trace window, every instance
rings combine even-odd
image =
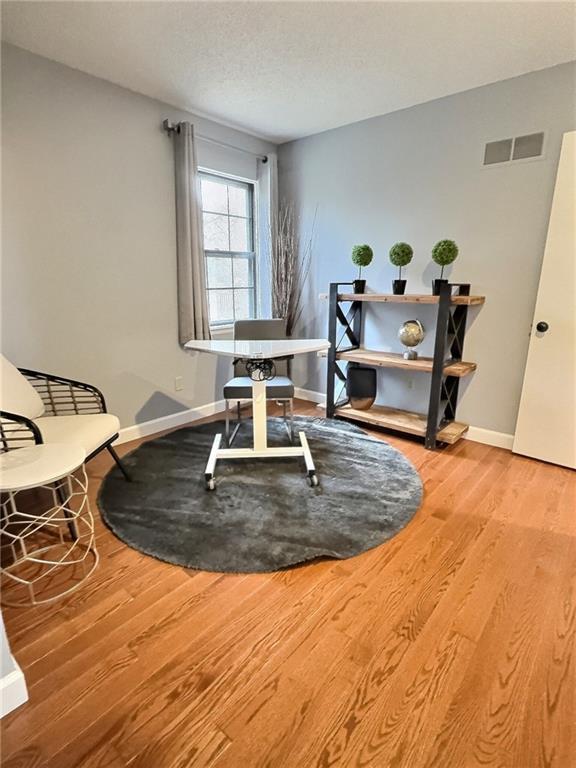
[[[230,324],[236,320],[254,318],[256,314],[256,295],[254,229],[254,186],[250,184],[202,172],[200,176],[201,182],[205,259],[210,323],[214,326]]]

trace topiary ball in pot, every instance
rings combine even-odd
[[[443,277],[444,267],[454,262],[458,255],[459,251],[457,244],[452,240],[445,239],[436,243],[432,250],[432,260],[441,267],[441,274],[440,279],[433,280],[433,295],[439,295],[441,284],[448,282]]]
[[[407,265],[411,262],[413,255],[413,249],[408,243],[398,242],[392,246],[389,252],[389,258],[391,263],[399,268],[399,278],[393,281],[393,293],[399,295],[404,294],[406,284],[406,280],[403,280],[401,271],[403,267]]]
[[[352,262],[359,267],[358,279],[354,281],[354,293],[363,293],[365,288],[365,282],[367,281],[361,279],[361,273],[362,267],[367,267],[373,261],[373,250],[368,244],[361,244],[353,246],[351,257]]]

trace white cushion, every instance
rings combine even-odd
[[[0,409],[16,415],[20,415],[33,420],[44,413],[44,405],[38,393],[26,378],[13,364],[0,354]]]
[[[96,414],[57,416],[49,416],[35,419],[35,423],[39,428],[45,443],[63,443],[79,445],[83,448],[88,456],[99,448],[118,432],[120,424],[119,419],[111,414],[102,413]]]

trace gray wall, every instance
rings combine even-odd
[[[221,398],[221,385],[230,367],[212,356],[189,354],[178,348],[177,333],[173,161],[171,141],[160,128],[162,118],[193,120],[198,133],[257,152],[266,153],[275,147],[256,138],[197,117],[6,44],[2,47],[3,258],[2,262],[2,350],[14,363],[96,383],[105,392],[110,410],[120,416],[124,427]],[[199,165],[252,179],[256,178],[256,158],[198,141]],[[184,377],[184,391],[174,392],[174,377]]]
[[[305,231],[310,231],[313,210],[318,206],[313,272],[302,330],[311,335],[326,335],[326,304],[318,303],[317,292],[326,291],[330,281],[349,280],[356,275],[348,257],[353,244],[366,242],[374,246],[375,260],[365,273],[370,291],[391,292],[391,281],[397,274],[386,258],[390,246],[401,239],[414,245],[415,258],[407,270],[408,292],[428,292],[437,268],[430,261],[431,247],[441,238],[454,238],[460,246],[460,256],[447,275],[456,281],[471,282],[473,292],[487,295],[486,305],[472,314],[464,357],[477,361],[479,369],[463,388],[459,416],[472,425],[506,433],[514,431],[562,134],[576,127],[576,64],[570,63],[473,90],[283,145],[279,154],[281,197],[295,200]],[[421,352],[431,355],[433,335],[433,311],[418,307],[372,307],[368,309],[364,346],[400,351],[395,335],[401,322],[413,316],[421,319],[429,332]],[[481,165],[485,141],[545,130],[547,148],[543,159],[484,169]],[[387,370],[379,375],[379,400],[393,406],[420,409],[426,401],[427,378]],[[311,358],[299,373],[308,388],[325,392],[325,365]]]

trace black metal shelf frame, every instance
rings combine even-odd
[[[436,449],[438,432],[455,420],[458,399],[459,377],[448,375],[444,371],[447,364],[462,360],[468,313],[468,304],[452,304],[452,295],[470,296],[470,283],[446,283],[441,286],[437,309],[436,327],[433,362],[424,444],[427,449]],[[364,301],[351,301],[347,313],[343,309],[339,297],[341,286],[349,286],[353,283],[330,283],[329,302],[329,320],[328,337],[331,345],[327,355],[327,389],[326,412],[328,418],[334,418],[336,409],[348,403],[348,398],[335,397],[336,383],[340,382],[342,390],[346,382],[346,369],[341,368],[343,363],[354,366],[359,364],[338,360],[337,354],[361,348],[363,309]],[[349,346],[341,346],[345,338]]]

